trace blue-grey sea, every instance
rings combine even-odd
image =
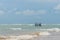
[[[60,24],[42,24],[42,26],[36,26],[33,24],[0,24],[0,35],[16,35],[25,34],[30,32],[34,32],[43,31],[48,31],[46,29],[59,28],[60,28]]]

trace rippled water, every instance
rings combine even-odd
[[[46,29],[59,28],[60,28],[60,25],[50,25],[52,24],[46,25],[42,25],[41,27],[37,26],[35,28],[34,24],[23,24],[25,25],[21,24],[16,24],[18,25],[14,24],[15,25],[11,24],[4,24],[0,25],[0,34],[3,35],[16,34],[22,33],[20,34],[24,33],[29,32],[41,31],[46,31]],[[45,30],[43,30],[43,29],[44,29]]]

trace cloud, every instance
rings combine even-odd
[[[53,8],[56,10],[60,10],[60,4],[59,4],[55,7]]]
[[[27,0],[25,1],[34,2],[59,2],[60,0]]]
[[[49,2],[53,2],[51,3],[55,2],[53,3],[58,2],[60,2],[60,0],[15,0],[13,1],[20,2],[24,2],[28,3],[31,2],[35,3],[35,2],[39,3],[43,3],[46,2],[44,3]]]
[[[54,9],[54,13],[59,14],[60,14],[60,4],[59,4],[52,9]]]
[[[35,15],[46,14],[48,12],[45,10],[37,10],[39,11],[33,10],[26,10],[22,11],[17,11],[16,14],[20,14],[27,15]]]
[[[17,11],[16,14],[20,14],[29,15],[36,13],[32,10],[25,10],[23,11]]]
[[[14,8],[10,10],[6,9],[8,12],[9,13],[13,12],[17,10],[17,8]]]
[[[37,13],[42,14],[46,14],[48,12],[45,10],[38,10]]]

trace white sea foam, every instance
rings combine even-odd
[[[22,28],[9,28],[12,30],[22,30]]]
[[[60,29],[58,28],[54,28],[50,29],[47,30],[51,31],[60,32]]]
[[[16,36],[0,36],[0,38],[3,38],[5,40],[26,40],[33,39],[40,36],[41,35],[46,35],[44,36],[49,35],[51,34],[48,32],[37,32],[36,34],[36,32],[33,34],[29,34]]]
[[[32,30],[36,30],[47,31],[51,31],[60,32],[60,29],[58,28],[51,28],[49,29],[34,29]],[[18,28],[10,28],[10,30],[29,30],[30,32],[30,29],[26,29]]]
[[[0,37],[1,38],[3,38],[5,40],[26,40],[31,39],[38,36],[34,35],[20,35],[18,36],[6,36]]]
[[[50,35],[52,35],[48,32],[40,32],[39,35],[47,35],[45,36]]]
[[[51,31],[60,32],[60,29],[58,28],[52,28],[48,29],[41,29],[39,30],[47,31]]]

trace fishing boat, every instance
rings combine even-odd
[[[42,26],[41,23],[35,23],[35,26],[40,26],[41,27]]]

